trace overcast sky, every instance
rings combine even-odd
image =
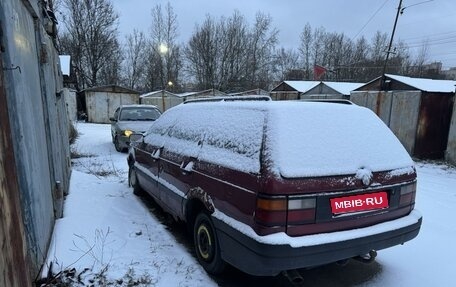
[[[169,0],[178,17],[181,42],[186,42],[193,31],[196,23],[202,23],[207,14],[217,17],[231,15],[235,9],[239,10],[249,21],[253,21],[256,12],[260,11],[272,15],[274,26],[280,30],[279,36],[280,46],[287,48],[298,48],[300,33],[307,22],[314,28],[322,26],[329,32],[343,33],[348,37],[355,38],[357,34],[366,36],[369,40],[377,30],[391,34],[399,0],[280,0],[230,0],[226,1],[216,0]],[[429,55],[431,60],[442,61],[444,68],[456,67],[456,0],[403,0],[402,7],[407,7],[399,18],[395,36],[395,40],[401,39],[409,45],[412,53],[427,40],[429,44]],[[114,6],[120,17],[120,32],[122,36],[129,34],[134,28],[146,33],[150,33],[151,17],[151,10],[157,4],[165,5],[169,1],[161,0],[113,0]]]

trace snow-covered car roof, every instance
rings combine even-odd
[[[260,156],[259,151],[263,137],[263,126],[265,126],[266,154],[270,170],[285,177],[301,177],[354,174],[362,168],[373,172],[400,169],[409,172],[413,162],[403,146],[385,124],[369,109],[355,105],[345,105],[334,103],[306,102],[266,101],[264,102],[228,102],[196,103],[176,106],[168,111],[174,113],[174,117],[166,117],[166,111],[161,120],[170,120],[169,126],[177,127],[181,125],[196,135],[204,133],[207,140],[213,143],[224,141],[235,151],[231,155],[223,149],[204,150],[205,144],[199,155],[218,164],[243,171],[256,173],[260,171]],[[174,143],[183,152],[190,151],[195,152],[196,145],[186,147],[184,142]]]

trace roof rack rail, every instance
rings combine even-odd
[[[351,105],[355,105],[352,101],[344,99],[301,99],[297,101],[310,102],[320,102],[333,103],[344,104]]]
[[[254,95],[250,95],[252,96],[221,96],[209,97],[194,99],[192,99],[184,101],[184,104],[190,103],[209,102],[230,101],[271,101],[272,99],[268,96]]]

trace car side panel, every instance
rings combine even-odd
[[[246,224],[252,224],[256,203],[256,195],[261,186],[257,176],[240,172],[224,167],[200,161],[195,165],[194,178],[193,176],[194,184],[206,192],[211,198],[215,206],[214,207],[229,216]]]
[[[165,205],[164,208],[168,210],[168,212],[177,217],[184,219],[183,203],[185,196],[189,190],[193,187],[192,183],[194,182],[194,174],[191,169],[185,170],[185,167],[191,162],[192,166],[196,162],[195,158],[190,157],[180,154],[175,153],[169,150],[165,146],[162,153],[160,163],[160,200]]]
[[[139,184],[145,190],[157,200],[159,200],[159,190],[158,186],[159,174],[159,166],[160,162],[159,158],[154,158],[154,152],[159,148],[143,143],[139,147],[135,148],[135,158]]]

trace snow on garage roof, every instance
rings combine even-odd
[[[452,93],[456,91],[455,90],[456,81],[448,80],[437,80],[421,78],[414,78],[389,74],[385,74],[385,76],[392,79],[405,84],[423,91],[430,92]]]
[[[150,92],[140,95],[140,98],[150,97],[157,96],[157,95],[160,96],[164,93],[168,95],[177,96],[177,95],[168,91],[164,90],[156,90],[158,91],[154,91]]]
[[[364,85],[364,83],[341,82],[324,82],[326,81],[322,82],[322,83],[333,89],[341,94],[346,95],[350,95],[350,92]]]
[[[364,85],[364,83],[341,82],[314,81],[283,81],[288,85],[299,92],[305,93],[311,90],[321,84],[329,87],[339,93],[345,95],[349,95],[351,91],[352,91]]]
[[[284,81],[284,83],[285,83],[297,91],[300,92],[304,93],[308,91],[317,86],[320,82],[321,81]]]

